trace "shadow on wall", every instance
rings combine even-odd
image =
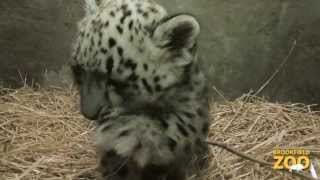
[[[200,39],[200,57],[206,68],[210,81],[215,87],[223,92],[226,97],[235,98],[252,90],[257,91],[261,86],[279,66],[288,53],[295,39],[297,44],[291,56],[272,82],[263,90],[261,94],[275,100],[314,103],[320,103],[320,12],[318,8],[320,4],[319,0],[300,1],[296,0],[273,1],[239,0],[158,0],[158,2],[168,8],[170,13],[189,12],[197,16],[201,23],[202,31]],[[0,80],[18,86],[20,81],[17,71],[21,72],[22,76],[27,75],[30,79],[34,79],[38,82],[45,78],[45,82],[54,83],[65,79],[62,66],[69,58],[71,44],[75,30],[75,24],[82,14],[80,0],[30,0],[26,1],[10,0],[0,0],[0,7],[1,12],[0,17],[0,57],[1,61],[0,72]],[[45,74],[44,69],[48,69]]]

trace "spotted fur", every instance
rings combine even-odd
[[[184,180],[189,175],[198,171],[202,161],[207,151],[207,146],[204,142],[208,132],[208,109],[206,79],[198,65],[196,40],[200,31],[199,24],[193,16],[186,14],[180,14],[168,16],[165,9],[151,0],[104,0],[98,5],[87,0],[87,14],[80,23],[78,37],[75,43],[71,65],[80,93],[81,111],[84,116],[97,122],[97,129],[96,142],[100,159],[99,169],[103,180]]]

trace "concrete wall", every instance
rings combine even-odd
[[[274,100],[307,102],[308,103],[320,103],[320,95],[320,4],[320,0],[308,0],[304,1],[296,0],[270,1],[245,0],[157,0],[168,8],[170,13],[185,12],[190,12],[200,19],[202,30],[200,41],[201,52],[200,56],[206,68],[212,84],[223,92],[227,97],[235,98],[251,90],[257,90],[271,75],[279,66],[296,39],[297,44],[287,62],[273,81],[264,90],[262,94]],[[63,73],[58,71],[62,64],[67,61],[75,27],[76,20],[80,18],[82,11],[78,0],[30,0],[26,1],[10,0],[0,0],[0,46],[0,57],[1,61],[0,72],[0,78],[7,82],[17,82],[17,69],[28,75],[30,79],[41,80],[45,67],[49,70],[45,77],[50,83],[54,81],[59,82],[64,78]]]
[[[0,0],[0,46],[0,80],[4,85],[20,86],[26,76],[29,82],[33,81],[38,82],[42,80],[42,77],[46,69],[58,71],[63,63],[67,61],[70,51],[70,45],[75,29],[75,23],[81,15],[79,0]]]
[[[320,103],[320,0],[314,0],[301,1],[297,0],[270,1],[248,0],[196,0],[159,0],[170,9],[171,12],[190,12],[198,17],[202,25],[201,46],[201,57],[208,69],[209,75],[212,83],[228,97],[237,97],[251,89],[256,91],[271,75],[276,70],[287,55],[295,40],[297,41],[294,51],[283,68],[273,81],[264,90],[262,94],[276,100]]]

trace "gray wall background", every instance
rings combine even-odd
[[[79,0],[0,0],[0,80],[4,86],[10,86],[14,87],[21,86],[24,78],[27,78],[29,83],[34,82],[42,83],[46,68],[50,72],[58,72],[63,64],[67,61],[70,51],[71,42],[73,38],[75,30],[75,23],[81,16]]]
[[[271,75],[279,66],[289,51],[294,41],[298,41],[295,48],[284,67],[272,82],[263,90],[262,95],[277,101],[286,101],[312,103],[320,103],[320,0],[270,0],[266,1],[254,0],[157,0],[162,4],[172,13],[183,12],[190,12],[198,18],[201,24],[202,32],[200,39],[200,57],[207,71],[211,84],[223,92],[226,97],[235,98],[251,90],[257,90]],[[27,75],[29,80],[34,80],[43,84],[56,84],[68,79],[66,75],[66,68],[61,68],[69,57],[70,48],[75,29],[75,23],[83,14],[79,0],[0,0],[0,80],[6,85],[18,86],[22,84],[17,72],[19,70],[22,75]]]

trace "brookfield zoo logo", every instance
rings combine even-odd
[[[304,170],[307,170],[310,166],[310,157],[309,159],[310,151],[308,150],[296,148],[291,148],[289,149],[274,149],[273,152],[273,157],[275,161],[273,167],[273,169],[281,170],[285,169],[291,171],[300,172]]]

